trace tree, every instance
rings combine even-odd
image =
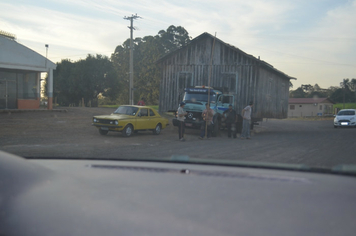
[[[316,85],[310,87],[309,89],[309,93],[308,93],[307,97],[312,98],[323,98],[328,97],[328,93],[326,89],[322,89],[318,84],[314,84]]]
[[[188,33],[183,27],[170,26],[166,31],[164,30],[159,31],[158,35],[154,36],[147,36],[143,38],[136,38],[133,40],[134,52],[134,101],[138,101],[141,97],[145,98],[147,104],[158,104],[161,73],[161,69],[156,61],[168,52],[175,50],[187,44],[190,40]],[[129,39],[122,44],[116,47],[115,51],[111,56],[111,60],[119,77],[119,81],[122,87],[124,88],[119,95],[118,102],[121,103],[128,103],[129,83]]]
[[[306,85],[301,85],[301,87],[305,93],[309,93],[313,91],[313,86],[309,84],[304,84]]]
[[[80,76],[79,80],[82,86],[81,87],[82,95],[84,99],[86,104],[94,102],[96,105],[98,95],[102,93],[106,94],[114,98],[119,93],[110,93],[111,90],[118,90],[118,84],[117,77],[112,64],[110,60],[106,56],[98,55],[95,56],[89,54],[86,59],[78,63],[78,68]]]
[[[289,89],[293,88],[293,84],[290,80],[289,83]]]
[[[351,90],[350,89],[350,83],[349,79],[343,79],[342,83],[341,81],[340,83],[340,87],[335,87],[335,88],[330,97],[334,102],[341,103],[348,103],[353,101],[353,94]]]
[[[288,97],[293,98],[304,98],[306,97],[306,93],[304,91],[302,87],[300,87],[295,90],[290,92],[290,96]]]
[[[354,92],[355,97],[354,98],[354,102],[356,102],[356,79],[354,78],[350,80],[352,81],[349,82],[349,86],[350,90]]]
[[[94,55],[88,55],[86,59],[75,62],[72,62],[68,60],[63,60],[59,63],[57,63],[57,68],[54,72],[54,95],[60,105],[64,105],[66,106],[72,104],[78,105],[83,97],[85,104],[97,105],[97,98],[99,94],[115,99],[118,93],[119,85],[117,78],[117,75],[111,62],[107,57],[100,55],[92,56]]]
[[[183,46],[184,46],[190,42],[191,38],[188,33],[184,28],[180,26],[176,27],[172,25],[168,27],[166,31],[162,30],[158,32],[158,36],[165,51],[165,53],[168,53],[173,51]]]
[[[147,104],[158,104],[159,96],[159,90],[161,75],[161,71],[160,67],[155,63],[164,53],[164,49],[160,41],[156,38],[152,36],[148,36],[143,38],[141,42],[137,47],[137,53],[140,53],[141,60],[138,61],[137,66],[138,71],[136,80],[135,85],[137,89],[136,90],[135,96],[137,100],[136,101],[140,99],[140,97],[145,97]]]
[[[76,81],[74,81],[73,76],[73,72],[76,64],[67,59],[66,59],[64,60],[63,60],[59,63],[57,63],[57,67],[55,71],[54,69],[53,76],[53,96],[55,100],[56,101],[61,105],[67,106],[73,103],[77,103],[79,102],[79,98],[77,93],[75,93],[76,91]]]

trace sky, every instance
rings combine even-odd
[[[0,0],[0,30],[15,34],[18,42],[45,56],[46,52],[45,44],[49,44],[48,57],[52,62],[59,62],[63,59],[69,59],[75,61],[86,58],[87,54],[101,54],[109,57],[114,52],[115,48],[130,37],[129,20],[123,19],[136,14],[141,17],[134,21],[134,37],[155,36],[161,30],[165,30],[171,25],[185,27],[192,39],[207,31],[221,40],[240,49],[249,54],[260,58],[286,74],[297,79],[292,81],[294,90],[304,84],[318,85],[322,88],[339,85],[344,78],[356,78],[356,0],[235,0],[187,0],[173,1],[151,0],[133,0],[129,1],[117,0]]]

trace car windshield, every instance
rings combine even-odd
[[[207,93],[198,93],[186,92],[184,95],[183,101],[186,102],[208,102],[208,99],[209,97]],[[214,93],[213,92],[210,96],[210,101],[211,103],[215,103],[216,101],[216,94]]]
[[[107,160],[138,160],[175,162],[196,160],[225,165],[243,162],[247,165],[309,167],[331,169],[341,165],[356,165],[355,127],[356,121],[351,115],[355,114],[356,100],[356,0],[293,1],[289,0],[213,1],[119,1],[105,0],[75,1],[42,0],[28,1],[0,0],[0,35],[0,150],[27,158],[77,158]],[[211,110],[205,111],[209,99]]]
[[[347,111],[341,111],[336,115],[341,116],[350,116],[355,115],[355,111],[349,111],[345,110]]]
[[[138,110],[138,108],[137,107],[127,106],[121,106],[117,108],[114,112],[114,114],[123,114],[133,116],[135,116]]]

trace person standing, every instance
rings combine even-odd
[[[203,139],[205,135],[205,131],[207,130],[207,138],[210,139],[213,122],[213,118],[214,112],[210,107],[209,103],[206,103],[206,108],[202,113],[203,121],[204,121],[201,127],[200,139]]]
[[[144,100],[146,100],[142,97],[140,101],[139,101],[137,105],[141,106],[145,106],[146,105]]]
[[[228,109],[223,112],[223,115],[226,117],[225,120],[226,125],[228,134],[228,138],[231,138],[231,130],[232,132],[233,138],[236,138],[236,130],[237,114],[235,110],[233,109],[232,108],[232,104],[230,104]]]
[[[179,140],[181,141],[185,141],[184,136],[185,130],[185,126],[184,121],[185,117],[187,114],[188,113],[183,110],[184,109],[185,103],[183,102],[181,102],[177,112],[177,119],[179,123],[178,122],[178,126]]]
[[[253,104],[253,102],[251,101],[248,106],[245,107],[242,111],[243,123],[241,135],[241,139],[245,139],[245,138],[249,139],[251,138],[250,134],[251,116]]]

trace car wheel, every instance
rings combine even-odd
[[[108,130],[105,130],[99,129],[99,133],[102,135],[106,135],[108,132]]]
[[[122,132],[124,137],[128,137],[132,135],[133,131],[133,129],[132,125],[127,125]]]
[[[157,135],[160,134],[161,130],[161,124],[157,124],[156,128],[155,129],[154,131],[153,129],[153,133]]]

